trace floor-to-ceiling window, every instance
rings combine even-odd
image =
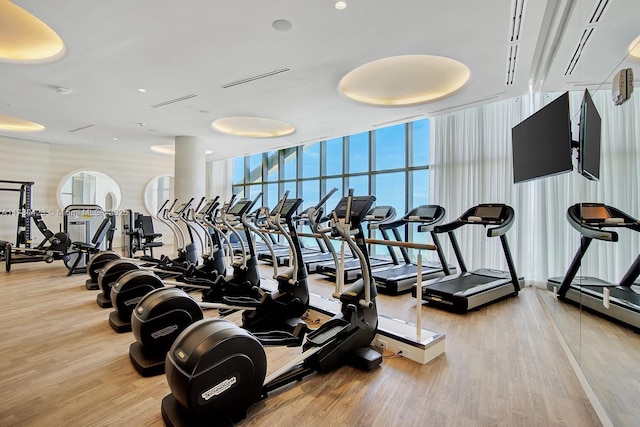
[[[356,195],[373,194],[377,197],[376,205],[393,205],[399,218],[412,208],[429,202],[429,118],[419,121],[387,127],[310,144],[236,158],[233,162],[233,193],[243,197],[256,197],[259,191],[263,192],[262,204],[273,208],[287,189],[290,197],[299,197],[304,200],[303,208],[313,206],[334,187],[338,190],[324,205],[326,211],[333,209],[341,197],[346,194],[349,188],[353,188]],[[410,228],[401,230],[402,235],[414,241],[423,241],[427,237]]]

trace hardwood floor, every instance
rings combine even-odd
[[[252,406],[241,426],[594,426],[601,425],[567,360],[534,289],[528,287],[520,295],[465,315],[458,315],[422,306],[423,327],[446,333],[446,353],[425,366],[394,355],[387,355],[379,369],[366,373],[347,367],[326,374],[315,374],[272,393],[269,398]],[[0,270],[0,426],[163,426],[160,410],[161,399],[170,392],[164,376],[143,378],[133,368],[128,357],[128,348],[133,339],[132,333],[118,334],[108,326],[108,309],[102,309],[95,302],[97,292],[84,289],[85,275],[66,276],[67,269],[60,263],[15,265],[10,274]],[[412,322],[415,316],[415,302],[409,296],[393,297],[380,296],[380,312]],[[297,348],[268,348],[269,371],[283,365],[287,358],[300,352]],[[318,293],[331,293],[331,282],[311,276],[312,288]],[[264,266],[263,274],[268,277],[273,271]]]
[[[640,417],[640,371],[637,364],[640,359],[640,336],[631,328],[617,324],[576,306],[556,300],[551,292],[546,290],[546,284],[540,284],[537,288],[541,298],[548,307],[569,347],[594,391],[599,398],[615,426],[636,426]]]

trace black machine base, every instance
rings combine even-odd
[[[221,417],[214,414],[197,419],[190,415],[176,400],[171,393],[163,398],[161,405],[161,413],[166,426],[171,427],[233,427],[234,423],[246,417],[246,414],[240,414],[232,420],[231,417]]]
[[[112,304],[110,299],[105,297],[102,293],[97,296],[96,301],[99,306],[103,308],[111,308]]]
[[[118,312],[114,311],[109,314],[109,324],[116,332],[120,333],[131,332],[132,330],[130,321],[125,321],[121,319]]]
[[[349,356],[348,364],[351,366],[364,371],[371,371],[377,367],[382,363],[382,355],[376,351],[369,347],[362,347],[351,353]]]
[[[166,355],[152,357],[148,355],[143,351],[143,347],[137,342],[135,342],[130,345],[129,354],[130,359],[134,367],[142,376],[147,377],[164,374],[165,370],[165,361]]]
[[[99,288],[99,287],[98,283],[91,280],[92,279],[87,279],[85,283],[85,288],[88,290],[98,290]]]

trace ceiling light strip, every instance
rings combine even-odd
[[[241,79],[227,83],[220,86],[224,89],[243,84],[253,81],[285,72],[290,71],[290,68],[279,68],[281,69],[276,69],[265,73]]]
[[[196,97],[198,95],[194,94],[190,94],[182,97],[170,100],[156,104],[152,105],[151,104],[151,108],[157,108],[172,104],[179,102]]]
[[[596,5],[596,6],[589,21],[590,24],[593,24],[598,23],[602,16],[609,2],[609,0],[600,0]]]
[[[68,132],[72,133],[75,132],[87,129],[96,126],[93,124],[89,124],[91,125],[88,125],[81,127],[70,130]]]

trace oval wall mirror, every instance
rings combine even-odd
[[[156,216],[160,207],[168,200],[172,200],[174,196],[174,177],[170,175],[161,175],[152,179],[146,186],[144,194],[144,200],[146,208],[151,215]]]
[[[72,173],[63,178],[58,187],[57,196],[59,206],[63,209],[67,206],[74,204],[81,204],[85,205],[92,204],[97,205],[106,210],[113,210],[117,209],[121,201],[121,192],[120,187],[114,179],[102,172],[86,170],[80,170]]]

